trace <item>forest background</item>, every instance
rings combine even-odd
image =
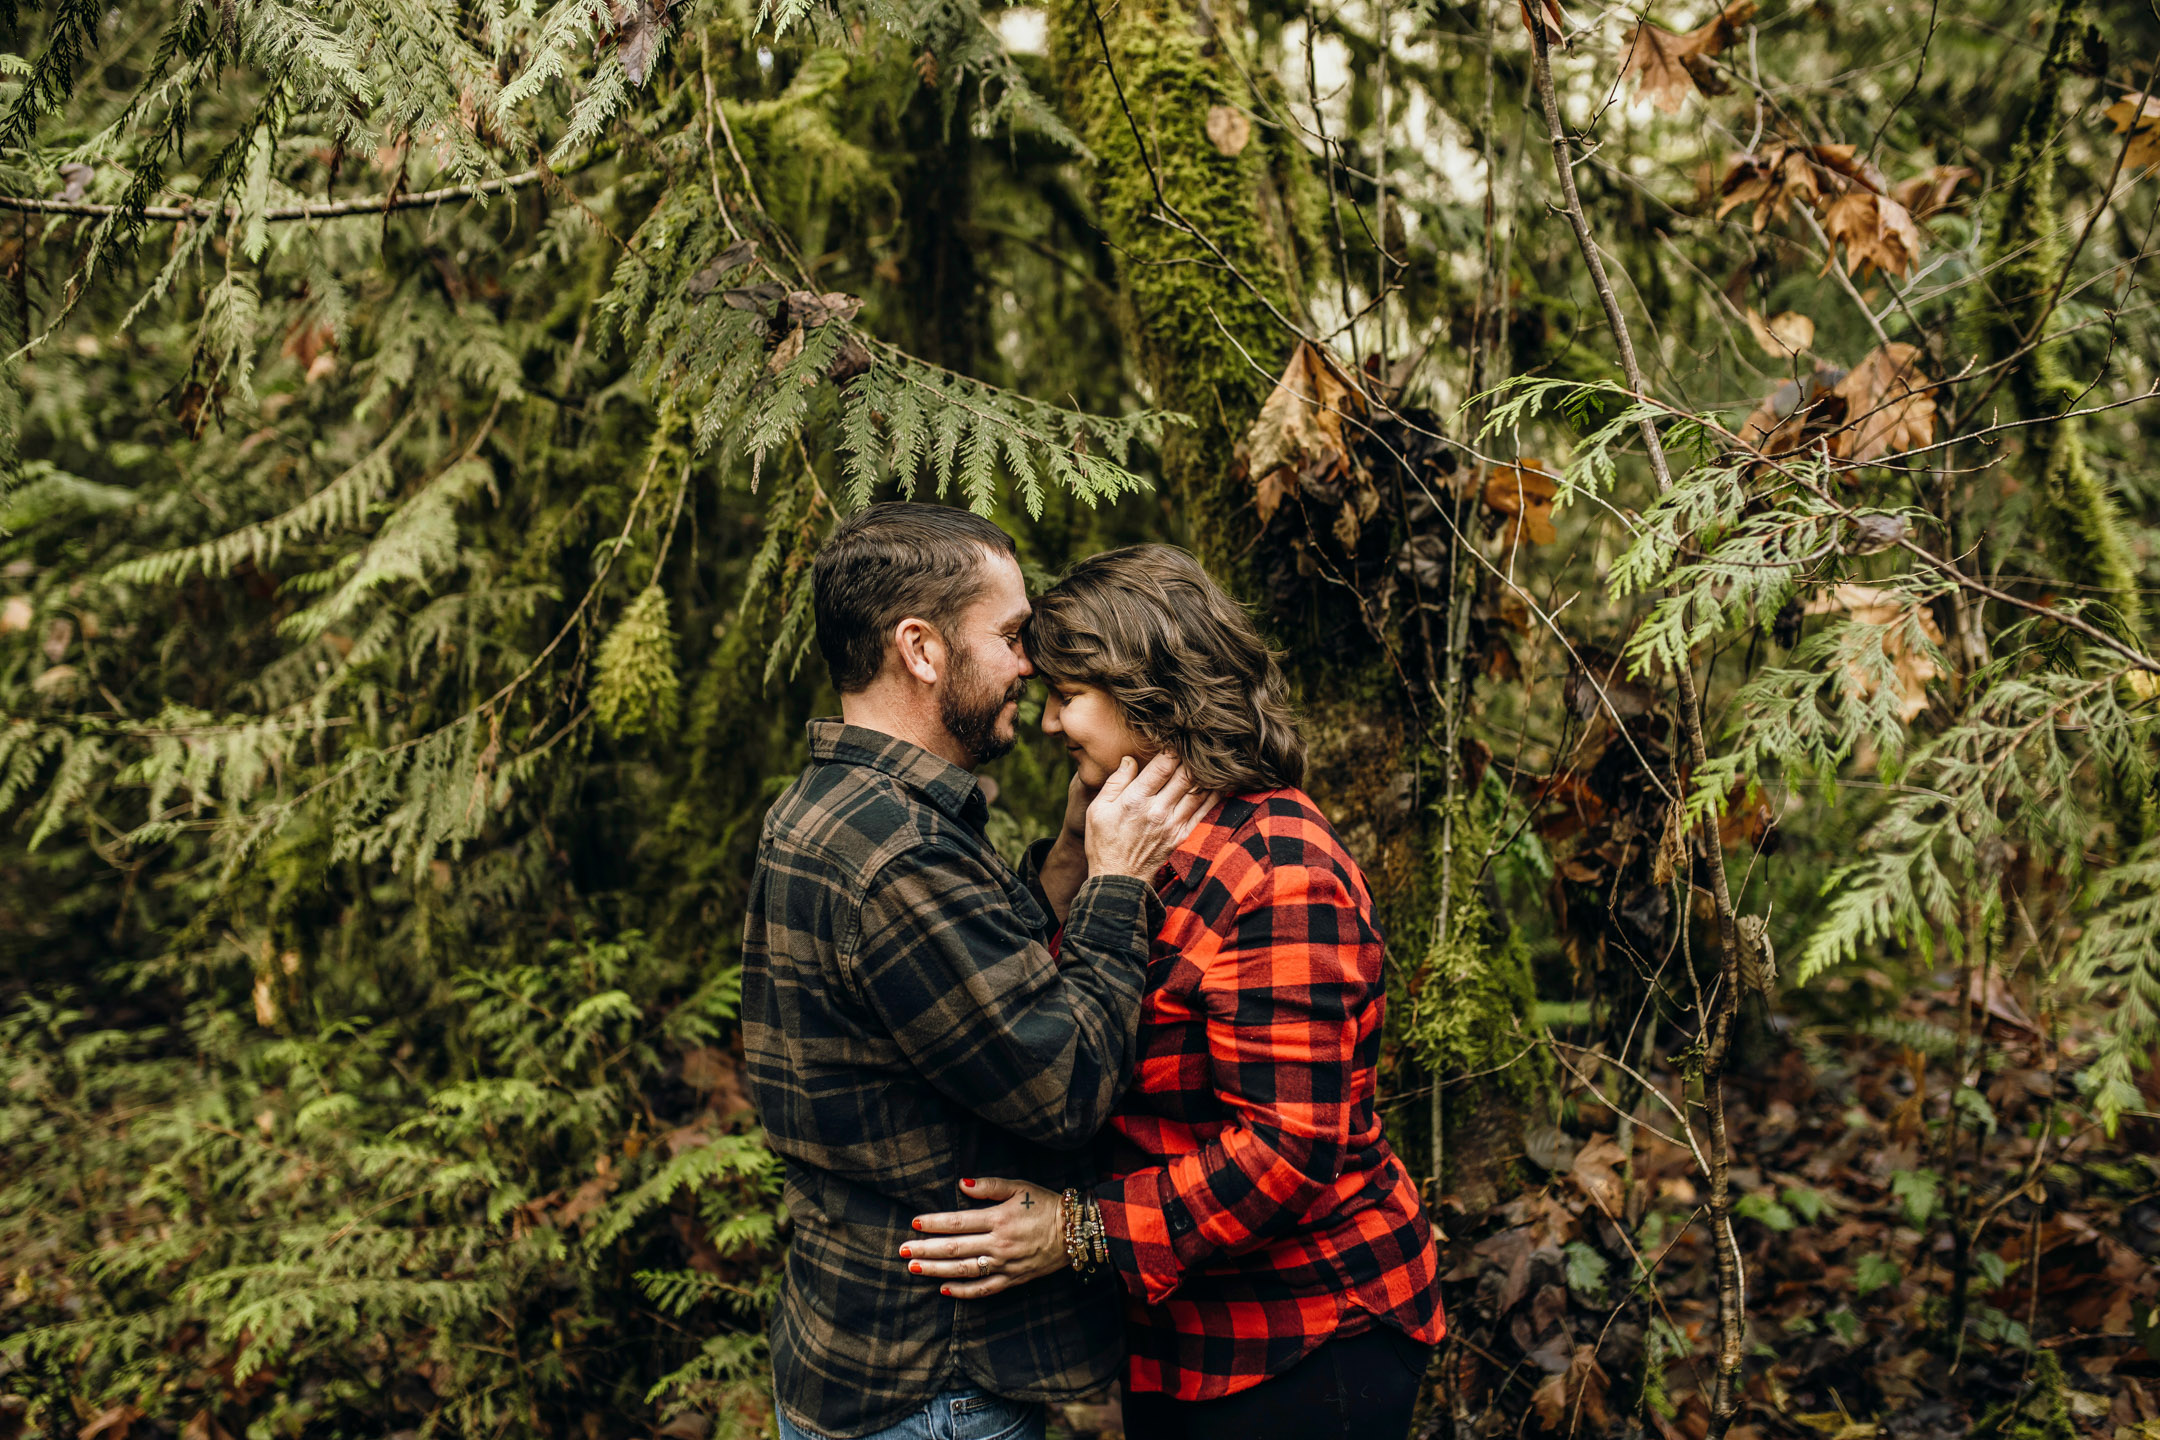
[[[1265,620],[1301,695],[1319,798],[1374,879],[1392,941],[1385,1114],[1447,1234],[1449,1317],[1423,1434],[2159,1436],[2160,811],[2155,810],[2155,225],[2160,222],[2160,15],[2146,5],[1740,0],[1637,8],[1416,0],[901,0],[7,2],[0,18],[0,1256],[0,1432],[97,1437],[737,1436],[770,1426],[760,1334],[788,1224],[736,1062],[737,935],[759,820],[833,699],[806,650],[806,565],[838,513],[898,493],[976,506],[1010,527],[1038,584],[1078,555],[1145,538],[1188,545]],[[1034,738],[990,769],[998,843],[1015,847],[1059,814],[1062,757]],[[1114,1433],[1106,1404],[1061,1412],[1067,1433]]]

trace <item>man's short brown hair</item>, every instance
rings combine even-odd
[[[1306,749],[1278,662],[1245,610],[1215,583],[1189,554],[1170,545],[1148,544],[1107,551],[1081,561],[1036,602],[1024,635],[1031,663],[1049,683],[1094,685],[1108,693],[1131,728],[1153,746],[1177,754],[1196,788],[1234,794],[1300,786],[1306,769]]]
[[[893,628],[903,619],[917,617],[944,633],[985,590],[984,561],[997,554],[1016,555],[1014,540],[996,524],[967,510],[943,505],[891,502],[871,506],[840,521],[817,556],[811,577],[817,640],[835,686],[843,695],[866,689],[880,672]]]

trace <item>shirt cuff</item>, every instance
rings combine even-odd
[[[1099,1184],[1092,1192],[1100,1213],[1111,1265],[1126,1290],[1146,1304],[1161,1304],[1176,1289],[1187,1263],[1181,1251],[1193,1247],[1196,1226],[1189,1212],[1170,1185],[1167,1169],[1153,1168]]]
[[[1092,876],[1082,883],[1066,916],[1062,934],[1064,951],[1083,941],[1100,950],[1133,955],[1144,969],[1155,937],[1166,920],[1166,908],[1150,883],[1127,875]]]

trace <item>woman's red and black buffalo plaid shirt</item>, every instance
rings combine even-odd
[[[1113,1261],[1128,1291],[1129,1385],[1196,1401],[1235,1393],[1283,1371],[1327,1340],[1386,1323],[1427,1344],[1443,1336],[1434,1235],[1411,1178],[1384,1139],[1374,1093],[1384,1010],[1383,947],[1366,881],[1329,824],[1303,792],[1287,789],[1233,798],[1188,836],[1157,879],[1168,916],[1153,946],[1141,1019],[1136,1077],[1105,1133],[1107,1180],[1096,1187]]]

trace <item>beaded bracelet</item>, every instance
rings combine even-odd
[[[1091,1266],[1090,1250],[1085,1231],[1085,1208],[1078,1190],[1067,1188],[1061,1198],[1061,1217],[1065,1250],[1069,1265],[1077,1272],[1085,1274]]]

